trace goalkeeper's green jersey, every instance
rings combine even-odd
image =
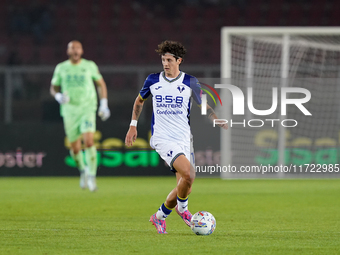
[[[57,86],[61,86],[61,92],[67,94],[70,99],[69,103],[63,104],[61,106],[61,116],[70,115],[77,115],[85,113],[89,111],[96,111],[97,107],[97,96],[93,80],[98,80],[102,78],[97,66],[94,62],[85,59],[81,59],[80,63],[76,64],[72,64],[70,60],[67,60],[58,64],[55,69],[52,79],[51,84]]]

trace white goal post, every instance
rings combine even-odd
[[[288,164],[295,166],[295,173],[300,173],[299,177],[306,169],[300,170],[294,162],[304,163],[333,162],[323,150],[337,149],[338,143],[332,143],[334,133],[338,134],[336,126],[339,122],[339,112],[336,108],[340,106],[335,100],[340,94],[339,84],[340,74],[340,27],[222,27],[221,32],[221,78],[236,84],[243,84],[241,89],[246,97],[246,88],[254,87],[254,105],[268,109],[272,101],[271,94],[267,92],[276,84],[276,87],[297,86],[290,84],[292,79],[328,78],[330,83],[336,82],[332,85],[322,86],[313,82],[310,86],[305,81],[303,86],[311,91],[312,97],[317,96],[319,100],[325,100],[336,104],[329,117],[324,115],[326,105],[318,105],[316,100],[311,100],[310,105],[315,108],[313,117],[325,116],[323,124],[330,128],[326,129],[310,119],[302,119],[300,127],[288,145],[286,143],[287,139],[292,137],[292,131],[281,125],[273,129],[262,130],[260,135],[255,129],[232,127],[227,131],[222,130],[220,143],[221,155],[221,166],[246,165],[259,164],[263,158],[270,160],[264,157],[259,157],[256,151],[261,149],[269,151],[274,155],[272,163],[277,156],[274,166],[287,165],[286,158],[292,158],[291,153],[296,153],[295,158]],[[269,175],[261,173],[233,173],[229,171],[221,172],[221,178],[278,177],[288,177],[292,172],[291,168],[288,173],[281,171]],[[232,112],[232,100],[231,93],[226,89],[221,89],[220,94],[223,104],[219,111],[221,117],[228,120],[233,119]],[[253,139],[262,140],[263,147],[256,147]],[[277,78],[278,83],[269,84],[268,79]],[[244,119],[248,119],[252,116],[246,109]],[[272,140],[268,142],[260,139],[262,135]],[[275,118],[282,120],[282,116],[278,113]],[[300,156],[304,153],[310,156]],[[303,126],[308,121],[309,125]],[[287,147],[292,148],[287,152]],[[297,114],[292,111],[291,115]]]

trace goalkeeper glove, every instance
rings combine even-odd
[[[57,102],[58,101],[59,104],[65,104],[69,102],[70,100],[69,96],[66,94],[58,92],[58,93],[55,94],[55,98]]]
[[[98,112],[99,117],[101,117],[102,121],[106,121],[110,116],[110,111],[108,107],[108,102],[107,98],[103,98],[100,100],[100,104]]]

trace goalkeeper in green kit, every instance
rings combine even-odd
[[[110,111],[108,107],[106,84],[101,75],[96,64],[92,61],[87,60],[82,58],[83,51],[82,44],[78,41],[72,41],[68,44],[67,51],[69,59],[57,65],[52,78],[50,91],[52,96],[59,102],[66,135],[71,144],[70,154],[75,161],[80,172],[80,187],[84,188],[88,187],[91,192],[97,189],[96,181],[97,163],[97,154],[93,139],[96,126],[97,96],[93,80],[97,86],[100,99],[100,104],[98,114],[104,122],[110,117]],[[85,157],[87,165],[84,163],[81,138],[83,138],[85,150]]]

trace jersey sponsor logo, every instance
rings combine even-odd
[[[159,114],[170,115],[174,115],[183,114],[183,111],[179,110],[168,110],[160,111],[162,110],[157,110],[156,113]]]
[[[164,95],[166,96],[159,95],[155,95],[155,97],[154,97],[157,104],[155,105],[158,107],[175,108],[181,108],[182,106],[183,100],[184,100],[182,96],[178,96],[174,97],[171,95]]]
[[[155,88],[155,90],[158,90],[163,87],[161,86],[157,86],[159,87]]]
[[[69,83],[70,88],[72,85],[72,87],[83,86],[85,81],[85,76],[83,75],[69,75],[69,73],[66,77],[66,82]]]
[[[174,97],[171,95],[166,95],[164,96],[160,95],[156,95],[155,98],[156,103],[156,107],[171,108],[182,108],[183,98],[184,97],[178,96]],[[162,111],[158,110],[157,113],[161,114],[182,114],[182,111],[177,110],[176,113],[174,112],[170,113],[170,111]]]
[[[181,108],[182,106],[182,104],[164,104],[160,103],[155,105],[158,107],[171,108]]]

